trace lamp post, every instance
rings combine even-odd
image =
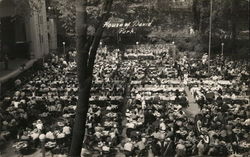
[[[224,43],[221,43],[221,55],[223,59],[224,53]]]
[[[138,50],[139,46],[138,48],[139,42],[137,40],[136,45],[137,52]]]
[[[65,54],[65,44],[67,43],[63,42],[62,41],[63,47],[63,54]]]
[[[174,40],[172,43],[173,47],[173,58],[175,62],[176,60],[176,48]]]
[[[100,42],[100,46],[102,49],[103,44],[101,40]]]
[[[103,49],[103,44],[101,40],[100,42],[100,50],[101,54],[106,56],[106,55]],[[98,59],[98,54],[97,57]]]
[[[213,4],[213,0],[210,0],[210,15],[209,30],[209,43],[208,58],[208,73],[210,73],[210,65],[211,51],[211,46],[212,32],[211,33],[212,29],[212,16]]]

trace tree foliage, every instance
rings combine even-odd
[[[128,0],[116,0],[113,2],[113,6],[111,12],[112,17],[125,19],[123,20],[128,21],[133,21],[137,20],[145,22],[149,22],[153,20],[155,15],[149,7],[143,3],[137,3],[131,2]],[[75,20],[76,18],[74,2],[76,0],[50,0],[50,4],[56,11],[56,13],[63,27],[66,31],[66,32],[70,34],[74,34],[75,32]],[[94,27],[95,27],[96,24],[98,20],[97,18],[102,14],[102,10],[101,7],[105,1],[106,0],[90,0],[87,5],[86,12],[87,10],[89,24]]]
[[[213,41],[212,46],[220,49],[220,42],[229,42],[225,45],[230,45],[227,47],[225,47],[225,51],[228,47],[228,50],[234,53],[237,51],[237,43],[239,43],[240,36],[239,35],[241,31],[245,29],[249,29],[247,20],[249,15],[248,10],[250,9],[248,8],[249,2],[246,0],[212,0],[213,4],[212,19],[212,35]],[[194,27],[199,33],[202,37],[205,43],[207,43],[209,28],[210,5],[210,0],[193,0]]]
[[[248,2],[245,0],[213,0],[213,10],[212,14],[213,20],[213,28],[214,32],[218,32],[218,31],[230,34],[232,34],[233,29],[233,25],[237,25],[238,24],[238,20],[236,19],[240,18],[244,11],[248,10],[247,9]],[[209,24],[210,9],[209,11],[210,5],[210,0],[193,0],[193,7],[194,23],[196,30],[197,30],[201,33],[207,33]]]
[[[13,4],[14,2],[15,8],[15,15],[26,16],[26,15],[30,15],[35,11],[39,12],[41,10],[42,6],[41,4],[42,0],[12,0]]]
[[[50,0],[50,4],[53,9],[55,9],[58,18],[62,24],[62,26],[66,31],[66,33],[73,34],[75,34],[75,25],[76,15],[75,8],[76,10],[75,1],[77,0]],[[101,12],[101,7],[104,1],[102,0],[92,0],[88,1],[86,10],[88,15],[88,20],[90,25],[93,25],[97,23],[97,17],[100,16]]]

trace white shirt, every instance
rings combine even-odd
[[[115,132],[113,132],[109,133],[109,134],[111,138],[111,139],[115,138]]]
[[[245,122],[243,122],[244,125],[249,126],[250,126],[250,119],[246,119]]]
[[[57,133],[57,138],[59,138],[60,139],[65,137],[65,134],[63,133],[59,133],[58,135]]]
[[[103,146],[102,149],[104,151],[110,151],[110,147],[106,146]]]
[[[36,126],[38,130],[42,130],[43,128],[43,124],[42,123],[38,123],[37,125],[36,123]]]
[[[143,111],[145,108],[146,110],[146,103],[144,99],[141,104],[142,106]]]
[[[132,143],[126,143],[124,146],[124,150],[131,151],[132,151],[133,145]]]
[[[34,140],[39,138],[39,134],[37,133],[31,133],[31,136],[33,140]]]
[[[63,133],[66,133],[64,134],[69,135],[71,133],[70,128],[69,126],[64,126],[63,129]]]
[[[19,104],[19,102],[17,102],[13,101],[13,104],[15,108],[18,108]]]
[[[99,132],[96,132],[95,135],[98,139],[99,138],[103,135]]]
[[[141,95],[139,94],[137,94],[136,97],[137,100],[140,100],[141,99]]]
[[[164,122],[161,122],[160,125],[160,129],[162,130],[166,130],[166,126]]]
[[[133,123],[128,123],[125,125],[129,128],[135,128],[135,124]]]
[[[47,139],[51,139],[51,140],[55,139],[55,138],[53,133],[49,131],[49,132],[46,133],[46,137]]]
[[[137,145],[140,151],[141,150],[145,149],[145,143],[143,141],[139,141],[137,144]]]

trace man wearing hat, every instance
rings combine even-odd
[[[175,157],[185,157],[186,155],[186,145],[185,147],[184,142],[181,138],[178,142],[177,146],[176,147],[176,153]]]

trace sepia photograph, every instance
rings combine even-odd
[[[0,0],[0,157],[250,157],[250,0]]]

